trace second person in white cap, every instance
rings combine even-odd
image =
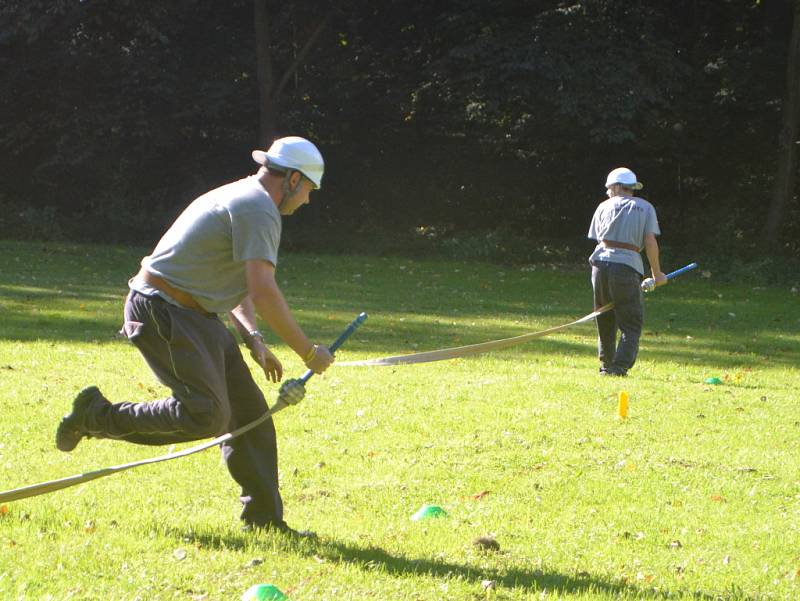
[[[652,204],[633,193],[643,187],[632,170],[621,166],[608,173],[605,186],[608,198],[599,204],[595,211],[589,228],[588,237],[599,242],[588,260],[592,266],[592,281],[595,310],[613,301],[614,309],[597,317],[598,347],[601,375],[625,376],[633,366],[637,357],[644,316],[641,286],[644,270],[641,251],[646,253],[653,278],[660,284],[666,279],[660,265],[659,248],[656,238],[660,231],[655,209]],[[617,329],[621,334],[617,345]]]

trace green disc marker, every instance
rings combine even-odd
[[[707,384],[718,385],[723,383],[721,379],[717,377],[710,377],[703,381]]]
[[[423,505],[416,513],[411,516],[411,521],[419,521],[424,519],[433,518],[446,517],[448,514],[444,509],[436,505]]]
[[[241,601],[288,601],[288,597],[274,585],[270,584],[258,584],[250,587],[241,597]]]

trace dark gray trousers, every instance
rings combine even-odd
[[[256,420],[268,410],[264,395],[254,381],[235,339],[219,318],[169,304],[159,297],[150,297],[131,291],[125,303],[123,332],[141,353],[158,379],[173,392],[171,397],[151,402],[114,404],[104,407],[89,417],[87,426],[93,436],[118,439],[140,444],[161,445],[218,436]],[[241,518],[247,522],[262,525],[283,523],[283,507],[278,485],[276,433],[272,419],[268,419],[256,428],[220,446],[230,474],[242,489],[241,500],[244,506]]]
[[[618,263],[598,261],[592,264],[592,283],[594,294],[594,305],[596,309],[610,302],[614,302],[614,309],[596,317],[598,336],[598,353],[599,359],[605,368],[615,368],[625,372],[633,367],[637,357],[644,316],[641,286],[642,276],[634,268]],[[619,345],[616,344],[616,331],[621,331]]]

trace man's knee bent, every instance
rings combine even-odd
[[[193,434],[202,437],[214,437],[225,433],[228,425],[228,421],[222,411],[216,409],[210,412],[198,413],[192,415],[191,423],[186,423],[187,430],[187,434]]]

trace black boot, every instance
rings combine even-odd
[[[90,386],[80,391],[73,401],[71,412],[63,417],[57,429],[56,436],[56,445],[59,450],[69,452],[75,448],[83,437],[90,434],[87,424],[87,416],[99,406],[111,404],[104,397],[96,386]]]
[[[275,522],[261,522],[245,521],[242,527],[242,532],[256,532],[260,531],[269,532],[276,532],[293,538],[304,539],[318,539],[317,533],[307,530],[297,530],[288,526],[285,521]]]

